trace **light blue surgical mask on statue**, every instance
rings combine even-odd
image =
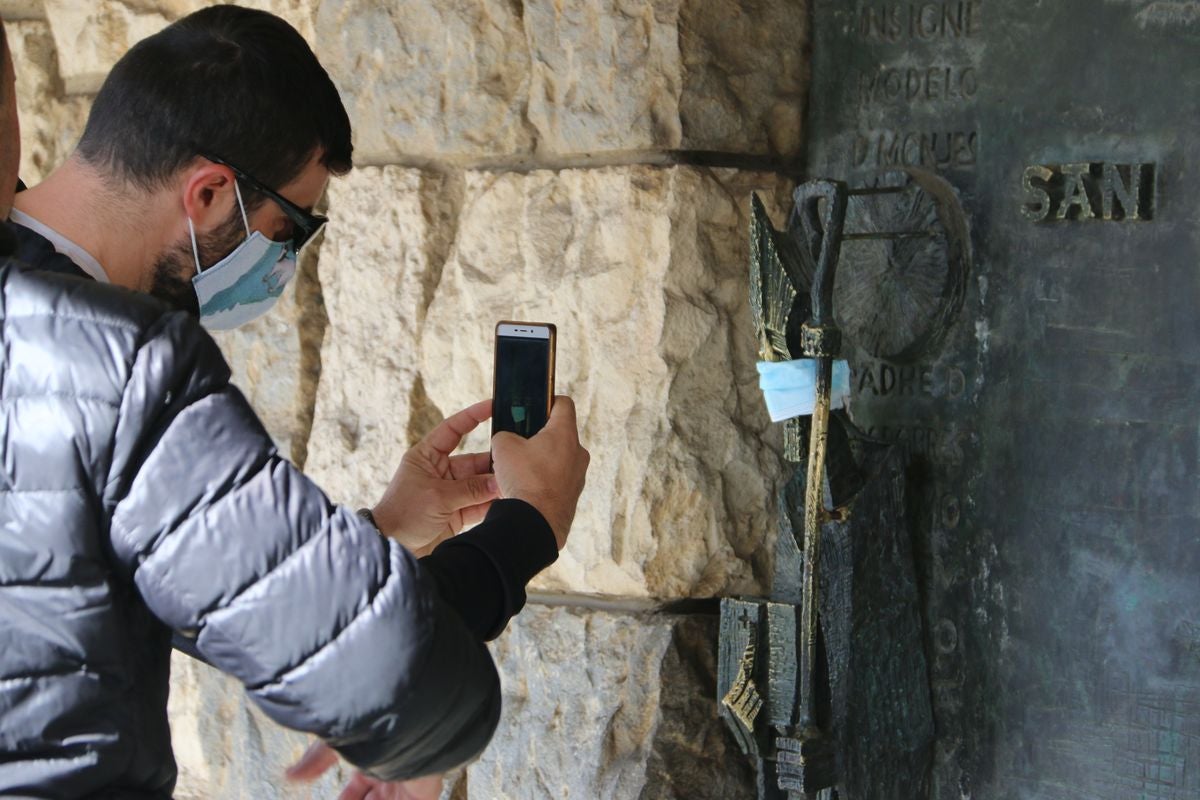
[[[188,221],[197,273],[191,280],[199,302],[200,320],[205,327],[214,330],[230,330],[258,318],[272,308],[296,271],[296,254],[290,242],[275,242],[259,232],[251,232],[236,180],[234,186],[247,235],[246,239],[224,258],[206,269],[201,267],[194,227],[189,216]]]

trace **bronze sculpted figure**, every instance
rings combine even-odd
[[[759,800],[917,798],[927,796],[934,732],[923,627],[907,509],[912,499],[905,449],[863,436],[847,411],[830,410],[832,360],[882,357],[898,362],[936,345],[961,307],[969,264],[969,239],[961,209],[950,186],[930,172],[907,170],[881,174],[872,186],[852,190],[839,181],[810,181],[795,189],[795,204],[786,231],[775,230],[757,196],[752,199],[750,297],[763,361],[814,360],[817,390],[813,414],[785,421],[785,458],[800,465],[780,498],[780,527],[770,599],[724,599],[722,606],[719,693],[721,711],[742,749],[757,764]]]

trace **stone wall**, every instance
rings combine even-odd
[[[557,564],[536,580],[530,606],[494,645],[507,697],[502,727],[485,756],[447,782],[454,798],[752,797],[752,779],[715,714],[715,622],[710,615],[662,613],[663,601],[762,591],[770,571],[774,499],[782,472],[778,438],[760,406],[747,298],[747,216],[749,191],[758,190],[778,218],[791,184],[784,175],[800,154],[807,10],[792,0],[242,0],[286,17],[309,39],[342,92],[354,126],[358,169],[329,188],[327,234],[310,248],[289,293],[269,318],[219,338],[242,386],[280,446],[337,500],[357,505],[375,501],[405,447],[443,416],[490,393],[491,327],[500,318],[546,319],[559,325],[558,389],[575,397],[592,465],[573,536]],[[205,3],[194,0],[0,0],[16,61],[23,141],[22,176],[32,184],[68,156],[85,122],[90,99],[115,59],[140,38]],[[277,728],[244,700],[239,687],[200,664],[176,660],[171,711],[182,797],[332,797],[340,774],[303,791],[281,785],[281,770],[305,747],[303,738]],[[482,432],[469,445],[486,449]]]

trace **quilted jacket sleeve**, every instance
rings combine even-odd
[[[190,640],[206,661],[243,682],[257,704],[278,723],[322,737],[354,764],[381,778],[392,780],[443,771],[472,758],[486,745],[497,724],[500,706],[498,678],[489,654],[442,599],[410,554],[349,511],[330,502],[319,488],[279,455],[243,396],[229,382],[229,370],[212,339],[183,314],[168,314],[152,327],[138,351],[120,409],[114,456],[104,496],[111,521],[111,546],[149,608],[165,623]]]

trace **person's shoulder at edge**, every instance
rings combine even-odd
[[[22,317],[48,316],[70,321],[71,327],[106,331],[101,335],[70,335],[66,339],[78,359],[80,347],[90,348],[98,359],[108,359],[119,353],[129,360],[128,368],[133,368],[139,352],[154,342],[155,360],[161,364],[164,357],[174,364],[172,372],[188,364],[201,368],[206,380],[229,381],[232,372],[220,348],[195,315],[173,307],[151,295],[96,281],[88,277],[34,267],[15,257],[0,256],[0,325]],[[128,381],[135,373],[121,370]],[[2,336],[21,335],[15,332],[5,332]]]
[[[96,281],[82,272],[69,269],[57,264],[31,264],[18,253],[0,256],[0,266],[5,276],[5,305],[11,314],[13,301],[37,303],[47,313],[67,314],[77,317],[84,315],[94,317],[96,321],[123,322],[141,327],[147,326],[164,316],[175,314],[190,321],[191,325],[202,329],[198,319],[148,294]],[[54,261],[70,262],[69,258],[54,253]]]

